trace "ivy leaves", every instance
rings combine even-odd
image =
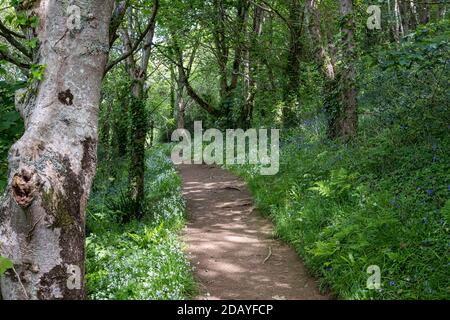
[[[443,31],[449,29],[449,20],[445,20],[438,23],[431,23],[426,26],[421,27],[415,32],[407,36],[401,46],[392,50],[381,52],[381,65],[384,69],[395,68],[410,69],[417,64],[423,69],[445,64],[448,60],[449,44],[448,38],[450,34],[448,31]]]

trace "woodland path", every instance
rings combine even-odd
[[[257,300],[266,299],[290,300],[295,299],[328,299],[320,294],[315,280],[310,277],[295,251],[290,247],[273,238],[273,225],[254,208],[251,195],[243,182],[227,171],[216,167],[204,165],[182,165],[178,167],[183,179],[183,195],[187,201],[188,221],[184,234],[188,247],[190,261],[195,268],[194,273],[199,286],[199,295],[196,299],[227,299],[236,300],[253,299]]]

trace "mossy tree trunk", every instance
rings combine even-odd
[[[338,103],[334,106],[333,110],[329,110],[328,114],[329,120],[328,127],[328,131],[330,138],[341,138],[345,140],[349,140],[356,136],[358,125],[357,95],[356,84],[356,72],[355,63],[356,59],[355,36],[355,28],[353,4],[353,0],[339,0],[341,20],[342,45],[341,54],[342,64],[339,69],[336,81],[331,89],[338,95]]]
[[[131,79],[131,89],[132,99],[129,107],[131,124],[130,133],[130,164],[128,192],[130,197],[135,204],[141,204],[144,202],[145,166],[145,148],[148,129],[148,123],[145,109],[146,103],[146,94],[144,86],[147,79],[147,70],[151,53],[152,44],[156,23],[156,18],[159,7],[159,1],[155,0],[151,15],[148,20],[147,32],[144,37],[141,49],[137,51],[135,55],[130,55],[126,61],[126,69]],[[128,51],[132,52],[133,45],[130,36],[133,30],[124,30],[123,35],[124,44]],[[128,18],[131,23],[134,16],[130,10]],[[138,217],[142,212],[136,212]],[[140,211],[140,206],[135,207]],[[131,29],[132,22],[129,26]]]
[[[300,81],[300,65],[302,49],[301,35],[304,15],[301,13],[303,12],[302,3],[298,0],[289,0],[289,14],[288,23],[290,34],[289,50],[285,67],[286,81],[283,94],[284,106],[282,112],[282,121],[284,127],[293,127],[296,123],[296,110],[300,101],[299,91]]]
[[[28,8],[30,15],[37,15],[40,19],[40,24],[35,30],[41,44],[34,54],[34,63],[45,66],[43,79],[28,89],[17,94],[16,105],[24,120],[26,131],[20,140],[14,144],[9,153],[9,178],[7,187],[0,203],[0,255],[12,259],[15,271],[8,271],[1,279],[1,294],[4,299],[81,299],[86,297],[84,281],[85,211],[96,166],[97,130],[101,83],[109,51],[109,25],[114,4],[114,0],[82,1],[49,1],[33,1],[33,7]],[[69,5],[78,6],[81,20],[78,28],[67,21],[73,17],[67,14]]]

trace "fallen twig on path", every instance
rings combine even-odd
[[[264,264],[269,260],[272,255],[272,249],[270,245],[269,247],[269,252],[268,256],[264,259],[263,264]]]

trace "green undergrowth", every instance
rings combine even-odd
[[[367,58],[361,68],[367,70],[359,96],[360,120],[359,136],[351,143],[331,142],[322,130],[326,123],[319,118],[304,121],[295,131],[283,132],[279,174],[275,176],[260,176],[258,167],[249,165],[230,168],[248,182],[260,209],[272,218],[276,227],[276,235],[293,245],[311,272],[320,279],[321,287],[329,290],[340,299],[450,299],[449,225],[450,220],[450,123],[448,84],[448,20],[443,23],[420,28],[398,47],[388,49],[380,55],[383,59]],[[381,273],[381,290],[371,290],[367,288],[369,266],[379,266]]]
[[[358,146],[329,145],[321,143],[301,146],[300,150],[296,144],[287,144],[282,148],[280,173],[272,177],[261,176],[255,166],[236,166],[231,169],[243,177],[249,184],[259,208],[273,219],[276,226],[276,235],[294,246],[311,272],[320,278],[322,288],[327,288],[340,299],[450,299],[450,266],[449,259],[450,185],[448,149],[438,151],[438,159],[434,160],[433,144],[413,145],[381,135]],[[377,265],[381,270],[381,290],[367,290],[367,267]],[[447,137],[444,143],[448,146],[450,141]]]
[[[87,244],[87,280],[88,294],[91,299],[111,299],[164,300],[186,299],[192,296],[195,287],[190,265],[184,253],[184,246],[179,237],[179,233],[184,224],[185,205],[181,192],[181,180],[167,156],[168,146],[153,148],[147,152],[146,169],[146,198],[143,218],[124,223],[122,217],[130,214],[126,211],[135,209],[132,205],[128,205],[125,189],[127,180],[125,162],[101,163],[98,170],[88,210],[87,227],[88,231]]]

